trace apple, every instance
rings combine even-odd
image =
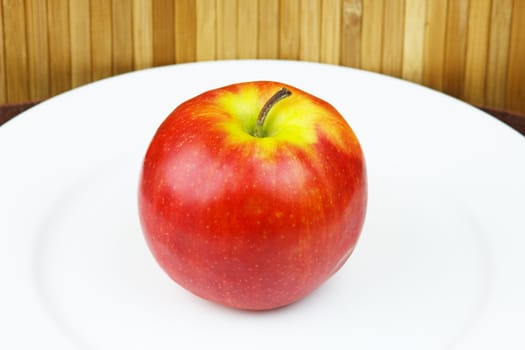
[[[354,249],[364,222],[367,198],[366,168],[362,149],[351,127],[332,105],[300,89],[279,82],[257,81],[234,84],[205,92],[181,104],[165,119],[156,132],[145,155],[139,182],[139,212],[145,240],[158,264],[178,284],[200,297],[234,308],[253,310],[273,309],[290,304],[308,295],[342,267]]]

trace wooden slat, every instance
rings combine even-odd
[[[112,9],[111,2],[106,0],[90,0],[91,8],[91,29],[92,51],[92,80],[98,80],[112,75],[112,27],[111,23],[112,15],[111,11]]]
[[[319,61],[320,53],[320,38],[321,30],[320,25],[321,21],[320,17],[321,11],[321,5],[319,0],[301,0],[300,5],[300,29],[299,58],[302,60],[318,62]]]
[[[5,51],[4,32],[3,7],[0,2],[0,104],[7,103],[7,91],[6,80],[5,59]]]
[[[492,4],[490,26],[486,82],[485,104],[499,109],[503,109],[506,103],[505,98],[506,94],[508,61],[510,35],[512,12],[512,4],[513,0],[493,0]]]
[[[216,59],[216,44],[217,40],[216,36],[217,16],[216,0],[195,0],[196,10],[196,61],[208,60],[212,60]]]
[[[237,0],[217,0],[217,59],[236,59],[238,54],[237,49],[238,42],[237,35],[238,16],[237,18]]]
[[[237,57],[242,59],[253,58],[257,58],[258,30],[258,0],[246,1],[241,1],[238,2],[238,27],[237,29],[238,45],[237,49],[238,53]]]
[[[525,1],[521,0],[514,0],[512,11],[512,23],[510,41],[507,85],[506,96],[506,109],[513,111],[525,113],[525,24],[524,20],[525,16]]]
[[[71,72],[72,86],[74,87],[89,83],[92,79],[91,21],[90,22],[91,15],[90,0],[76,0],[70,2],[70,8],[69,15],[71,43],[70,49],[71,51]]]
[[[70,43],[71,41],[70,35],[69,14],[69,0],[48,0],[47,14],[49,26],[49,48],[50,70],[50,92],[52,96],[68,90],[72,88],[72,75],[71,58],[72,56]]]
[[[5,56],[7,96],[7,100],[10,102],[29,99],[29,90],[28,86],[29,78],[28,73],[27,50],[25,30],[25,9],[22,3],[16,0],[2,0],[4,18],[4,34]]]
[[[175,26],[174,22],[175,14],[175,9],[173,0],[152,0],[152,14],[154,19],[153,24],[153,65],[155,66],[166,65],[175,62]]]
[[[279,57],[279,0],[259,0],[258,5],[259,5],[258,14],[258,57],[260,58],[275,59]]]
[[[445,47],[443,66],[442,90],[449,94],[457,97],[461,97],[463,92],[465,60],[466,50],[468,21],[469,17],[469,0],[463,0],[461,1],[449,1],[447,11]]]
[[[299,18],[300,10],[300,4],[299,0],[290,0],[286,1],[281,1],[280,6],[280,27],[279,31],[280,35],[279,52],[279,57],[283,59],[299,59],[300,26],[300,16]]]
[[[340,64],[340,52],[341,44],[340,40],[341,36],[341,16],[342,5],[341,0],[323,0],[321,10],[321,23],[320,46],[320,61],[325,63],[334,64]]]
[[[383,21],[383,37],[382,60],[382,73],[398,77],[402,76],[403,44],[404,42],[405,0],[388,0],[384,2]]]
[[[153,28],[152,5],[151,1],[147,0],[133,0],[133,39],[134,69],[141,69],[150,67],[154,65],[153,44]]]
[[[177,0],[175,3],[175,62],[179,63],[186,62],[191,62],[196,60],[196,6],[194,0]]]
[[[422,83],[432,88],[440,90],[443,86],[443,73],[446,31],[447,13],[447,1],[439,0],[427,0],[426,15],[425,39],[424,54],[424,66]]]
[[[340,53],[341,52],[340,62],[342,65],[359,68],[361,65],[361,48],[362,44],[361,40],[362,20],[362,0],[343,0],[342,7],[342,22],[341,45]]]
[[[29,94],[30,100],[40,100],[49,96],[49,64],[48,29],[47,17],[42,15],[47,12],[47,0],[25,0],[27,31],[28,65],[29,83]]]
[[[131,71],[133,68],[133,28],[132,5],[132,0],[112,0],[112,67],[114,74],[119,74]]]
[[[464,91],[461,97],[466,99],[472,103],[479,105],[485,105],[485,94],[489,33],[489,29],[491,6],[491,0],[471,0],[469,14],[468,39],[468,44],[466,56],[465,75],[465,80]]]
[[[423,71],[424,42],[426,5],[426,0],[406,0],[405,7],[405,17],[404,40],[402,71],[402,78],[408,80],[418,83],[422,83]]]
[[[384,7],[383,0],[363,0],[362,34],[361,39],[362,46],[361,49],[361,66],[363,69],[377,72],[381,72],[383,49],[383,11]]]

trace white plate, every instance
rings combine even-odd
[[[0,128],[0,348],[5,349],[322,349],[525,349],[525,219],[525,137],[482,112],[452,98],[417,85],[371,73],[334,66],[284,61],[228,61],[180,65],[141,71],[100,81],[71,91],[36,106]],[[282,81],[297,86],[331,102],[347,118],[362,142],[368,165],[370,198],[366,223],[358,247],[344,268],[312,295],[289,307],[269,312],[244,312],[227,309],[197,298],[174,284],[157,266],[146,247],[137,219],[136,198],[138,173],[143,154],[158,125],[177,104],[205,90],[240,81],[261,79]]]

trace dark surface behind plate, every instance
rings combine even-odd
[[[525,116],[519,115],[504,111],[488,108],[479,108],[482,110],[490,114],[505,123],[512,127],[523,135],[525,136]],[[29,102],[17,104],[9,104],[0,106],[0,125],[4,124],[5,122],[28,109],[41,102],[40,100],[35,102]]]

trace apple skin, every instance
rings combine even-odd
[[[154,257],[165,272],[181,286],[202,298],[235,308],[253,310],[274,309],[294,302],[309,294],[342,267],[354,249],[364,222],[367,198],[366,166],[362,150],[353,131],[336,109],[327,102],[289,85],[267,81],[234,84],[206,92],[179,105],[163,122],[154,136],[146,153],[139,182],[139,213],[145,239]],[[274,105],[266,118],[263,137],[252,136],[256,119],[264,103],[283,86],[293,93]]]

